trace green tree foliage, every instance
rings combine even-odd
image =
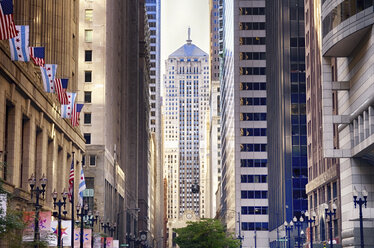
[[[203,219],[197,222],[187,222],[187,226],[183,228],[176,229],[175,232],[179,235],[175,238],[175,242],[182,248],[236,248],[240,246],[239,240],[234,239],[233,235],[228,235],[225,233],[223,224],[219,220],[213,219]]]

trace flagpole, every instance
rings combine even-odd
[[[74,175],[72,191],[71,200],[71,212],[72,216],[71,221],[71,247],[74,248],[74,223],[75,225],[74,216],[75,209],[74,206],[74,197],[75,175],[75,162],[74,165]],[[74,151],[72,152],[73,156],[73,163],[74,161],[74,157],[75,153]]]

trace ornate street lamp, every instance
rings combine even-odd
[[[325,208],[325,213],[326,221],[328,216],[330,220],[329,230],[330,238],[330,247],[333,248],[333,238],[332,223],[333,219],[331,218],[336,215],[336,211],[337,207],[335,203],[332,204],[332,210],[329,211],[328,205],[326,203],[324,204]]]
[[[316,214],[313,210],[311,216],[308,215],[310,215],[308,211],[306,211],[305,214],[306,218],[307,216],[306,220],[309,224],[310,228],[310,248],[313,248],[313,223],[315,222]]]
[[[39,222],[39,211],[41,207],[39,203],[40,197],[41,194],[44,199],[44,197],[46,190],[45,190],[47,182],[47,179],[43,173],[41,180],[40,178],[39,182],[40,180],[41,189],[38,185],[34,190],[34,188],[36,184],[36,180],[33,174],[32,174],[30,178],[28,179],[29,185],[31,189],[30,191],[31,195],[31,199],[32,199],[34,194],[35,194],[36,201],[34,204],[35,210],[34,227],[35,225],[34,236],[34,242],[36,242],[40,241]]]
[[[287,224],[287,221],[284,222],[285,229],[288,241],[288,248],[291,248],[291,244],[290,233],[292,229],[293,231],[293,227],[294,225],[292,219],[289,224],[288,222]]]
[[[297,226],[298,234],[298,247],[301,248],[301,239],[300,232],[302,225],[302,223],[304,220],[302,216],[300,216],[299,221],[296,217],[295,215],[293,219],[293,221],[296,228]]]
[[[104,230],[104,233],[106,233],[107,229],[111,234],[112,237],[113,235],[113,234],[116,229],[116,223],[112,224],[108,222],[110,221],[105,222],[107,223],[102,222],[101,225]],[[104,248],[106,248],[106,236],[104,236]]]
[[[368,193],[364,187],[364,191],[363,189],[362,193],[363,198],[358,198],[358,193],[355,187],[354,188],[353,194],[354,202],[354,206],[356,209],[356,205],[359,205],[359,209],[360,227],[360,240],[361,248],[364,248],[364,243],[363,224],[363,219],[362,206],[364,205],[366,209],[367,205],[367,199]]]
[[[55,189],[53,193],[52,193],[54,208],[55,209],[57,205],[58,209],[58,212],[53,212],[53,216],[58,218],[58,224],[57,228],[58,236],[57,247],[61,247],[61,235],[62,237],[61,228],[61,222],[62,218],[61,211],[62,205],[64,208],[64,209],[63,213],[65,217],[67,213],[66,209],[65,211],[66,205],[66,201],[68,193],[64,188],[63,193],[61,193],[63,201],[62,202],[60,198],[57,202],[57,198],[58,194]]]
[[[80,248],[83,248],[84,236],[84,217],[88,215],[88,205],[86,204],[83,206],[82,206],[79,204],[78,203],[76,207],[77,209],[77,217],[78,215],[81,219],[80,234]]]

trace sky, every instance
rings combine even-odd
[[[162,83],[163,75],[165,72],[164,68],[165,66],[165,61],[170,54],[186,43],[188,31],[187,32],[189,26],[191,29],[191,38],[193,43],[204,51],[209,54],[209,0],[161,0],[161,85]]]

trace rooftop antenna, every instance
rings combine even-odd
[[[188,28],[188,36],[187,43],[190,44],[191,44],[192,41],[190,35],[191,37],[191,30],[189,26]]]

